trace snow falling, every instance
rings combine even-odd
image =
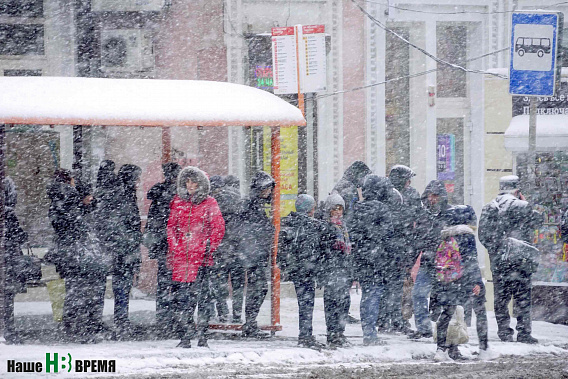
[[[57,372],[60,377],[343,377],[562,377],[568,375],[568,166],[568,78],[564,18],[568,5],[561,2],[433,0],[429,2],[373,0],[9,0],[0,2],[0,215],[3,237],[0,252],[0,371],[3,377],[33,377]]]

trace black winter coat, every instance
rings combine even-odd
[[[395,233],[395,243],[401,244],[396,248],[402,258],[401,265],[401,269],[408,272],[413,266],[418,255],[416,251],[415,243],[416,233],[415,228],[415,224],[421,217],[423,211],[420,196],[417,190],[412,187],[408,187],[399,191],[403,199],[403,203],[394,209],[390,207],[393,214],[393,226]]]
[[[141,222],[136,194],[136,184],[141,172],[140,168],[134,165],[123,165],[119,171],[118,177],[121,182],[122,190],[117,194],[119,205],[118,204],[119,220],[117,227],[120,234],[119,248],[114,251],[113,264],[115,269],[138,270],[141,262],[140,245],[142,241]]]
[[[120,248],[121,236],[118,226],[120,222],[120,203],[119,201],[122,189],[117,177],[111,170],[107,170],[101,165],[98,174],[97,183],[97,187],[94,194],[96,201],[95,209],[93,213],[93,218],[99,240],[106,255],[111,257],[115,254],[115,250]]]
[[[170,214],[170,204],[177,191],[177,185],[175,180],[156,184],[147,192],[147,199],[152,201],[149,209],[147,223],[145,229],[145,233],[152,233],[153,243],[148,247],[150,257],[154,259],[165,259],[168,248],[167,237],[167,224]]]
[[[15,212],[15,208],[17,201],[17,195],[15,185],[11,179],[6,178],[4,182],[5,190],[4,226],[5,244],[5,252],[6,282],[6,291],[13,294],[21,292],[25,289],[25,279],[18,275],[18,257],[22,256],[21,246],[28,241],[28,234],[21,228]]]
[[[240,193],[236,188],[225,186],[212,192],[211,194],[216,200],[225,221],[225,233],[224,240],[232,240],[237,238],[239,226],[239,213],[242,208],[242,202]]]
[[[363,181],[366,176],[372,173],[369,167],[362,161],[356,161],[348,167],[339,181],[334,187],[332,192],[337,192],[344,199],[345,203],[344,218],[347,223],[349,223],[355,203],[359,201],[359,198],[357,188],[363,186]]]
[[[268,266],[275,230],[270,220],[265,211],[265,205],[271,202],[271,196],[265,199],[259,196],[267,188],[274,188],[275,183],[272,177],[263,171],[257,173],[251,182],[250,196],[244,203],[238,217],[239,223],[239,233],[240,237],[239,246],[239,253],[245,265],[249,267],[262,266]]]
[[[305,214],[292,212],[282,220],[279,239],[278,262],[283,271],[288,273],[290,280],[294,281],[309,280],[316,280],[319,270],[319,263],[322,252],[322,235],[324,228],[323,223]]]
[[[427,186],[421,198],[424,207],[417,221],[415,232],[415,253],[416,259],[422,251],[421,266],[433,279],[435,275],[434,259],[436,251],[441,241],[441,233],[447,224],[447,213],[450,208],[447,202],[447,193],[444,185],[442,181],[433,180]],[[436,194],[440,196],[440,200],[439,207],[434,211],[426,206],[429,204],[427,199],[429,194]]]
[[[390,210],[387,203],[392,195],[392,186],[387,178],[370,175],[364,180],[363,193],[364,200],[354,205],[350,226],[350,235],[353,246],[354,273],[359,282],[367,282],[381,284],[385,282],[391,271],[397,269],[398,262],[394,247],[394,232]]]
[[[80,194],[75,188],[68,184],[60,182],[54,182],[48,188],[48,196],[51,200],[48,215],[55,233],[54,238],[55,249],[48,260],[55,264],[57,271],[62,278],[72,275],[79,275],[81,272],[81,267],[85,267],[87,263],[84,259],[83,253],[77,250],[77,242],[84,241],[87,236],[88,230],[88,226],[84,220],[85,212]]]

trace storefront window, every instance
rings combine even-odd
[[[436,53],[437,57],[445,61],[463,66],[466,62],[467,56],[467,26],[442,23],[437,25],[437,49]],[[451,67],[445,64],[437,63],[437,97],[444,98],[467,97],[467,79],[465,71]]]
[[[387,83],[385,88],[386,128],[386,166],[388,170],[396,164],[402,164],[410,166],[410,121],[409,117],[410,111],[409,93],[410,89],[409,80],[409,57],[410,51],[408,45],[388,32],[386,39],[386,70],[385,74],[387,79],[399,78],[406,78]],[[396,33],[408,39],[409,35],[408,28],[393,28]]]
[[[534,281],[557,283],[562,282],[568,282],[568,246],[563,241],[560,231],[560,224],[562,215],[568,207],[568,152],[559,151],[555,152],[539,152],[536,157],[535,164],[535,181],[526,180],[528,174],[527,167],[527,154],[517,155],[517,172],[523,184],[522,191],[530,202],[534,204],[535,208],[544,215],[544,224],[542,228],[535,231],[534,241],[541,253],[541,258],[538,270],[533,277]]]
[[[464,123],[463,118],[439,118],[437,121],[437,179],[444,181],[448,196],[448,200],[450,204],[464,204],[464,146],[463,129]]]

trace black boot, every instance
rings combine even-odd
[[[453,345],[454,346],[450,346],[447,351],[449,356],[452,360],[457,361],[467,360],[460,352],[457,346]]]
[[[198,341],[198,347],[209,347],[208,344],[206,337],[204,335],[200,337]]]
[[[184,348],[191,348],[191,340],[189,339],[185,339],[185,338],[180,341],[180,343],[175,347]]]
[[[325,348],[325,345],[318,342],[317,341],[314,336],[309,336],[311,337],[303,337],[298,339],[298,346],[313,349],[319,351],[320,351]]]

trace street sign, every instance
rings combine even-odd
[[[298,64],[296,44],[296,37],[294,31],[295,27],[281,27],[272,29],[272,44],[273,66],[273,76],[274,94],[289,94],[298,92]]]
[[[326,63],[325,25],[298,25],[293,27],[284,27],[272,28],[272,44],[274,87],[274,94],[284,94],[326,91],[327,74]]]
[[[523,11],[512,13],[511,34],[509,85],[509,93],[513,95],[536,96],[553,96],[560,79],[560,67],[557,63],[559,47],[561,41],[563,18],[562,12]]]
[[[301,82],[301,92],[305,93],[325,91],[327,81],[326,58],[325,32],[324,25],[312,25],[308,26],[303,26],[297,30],[300,34],[298,41],[300,41],[299,55]]]

